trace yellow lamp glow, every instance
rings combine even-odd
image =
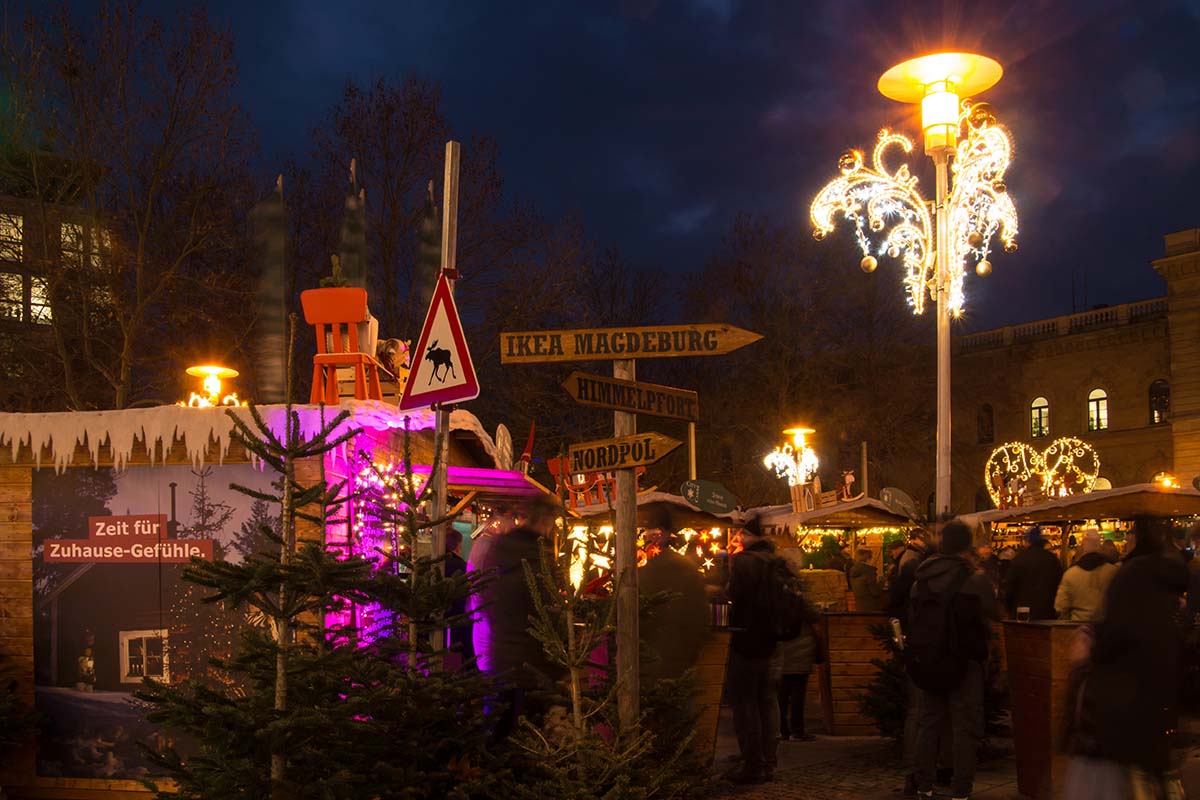
[[[922,126],[925,133],[925,147],[927,153],[955,147],[961,97],[974,95],[995,85],[1002,77],[1003,71],[999,63],[987,56],[957,52],[931,54],[911,59],[893,67],[883,74],[878,81],[878,91],[888,98],[910,104],[920,103],[922,108]]]
[[[220,405],[236,406],[241,404],[235,392],[222,397],[222,380],[235,378],[240,374],[237,370],[227,367],[212,364],[191,366],[185,370],[188,375],[202,378],[203,395],[192,392],[188,400],[179,404],[191,407],[210,407]]]
[[[790,486],[804,485],[812,479],[819,466],[819,462],[814,451],[806,445],[805,436],[814,433],[814,429],[804,426],[794,426],[783,431],[792,437],[791,443],[776,448],[764,458],[764,465],[775,472],[777,477],[787,479]]]

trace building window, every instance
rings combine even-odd
[[[1088,396],[1088,431],[1108,430],[1108,405],[1106,392],[1102,389],[1093,389]]]
[[[141,683],[146,676],[162,681],[169,681],[169,668],[166,648],[167,638],[167,630],[136,630],[120,632],[121,683]]]
[[[1168,421],[1170,406],[1170,390],[1169,383],[1165,380],[1160,379],[1154,381],[1149,388],[1149,420],[1151,425],[1163,424]]]
[[[24,280],[22,274],[10,273],[0,273],[0,318],[9,320],[20,321],[24,319]]]
[[[978,443],[992,443],[994,440],[994,415],[992,406],[989,404],[983,404],[979,409],[977,415],[977,435]]]
[[[1032,403],[1030,408],[1031,412],[1031,436],[1034,438],[1040,438],[1048,436],[1050,431],[1049,415],[1050,411],[1049,404],[1046,398],[1042,397],[1037,397]]]
[[[23,219],[20,215],[8,214],[0,214],[0,260],[18,263],[23,262]]]

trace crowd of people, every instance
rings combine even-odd
[[[966,523],[953,519],[889,544],[886,582],[879,582],[870,551],[858,550],[841,565],[859,610],[882,610],[893,619],[907,677],[907,712],[903,737],[907,796],[932,797],[935,782],[947,783],[955,800],[970,798],[985,721],[985,684],[995,625],[1001,618],[1032,621],[1061,619],[1079,623],[1068,739],[1063,745],[1071,756],[1067,800],[1127,796],[1102,793],[1095,776],[1106,775],[1123,787],[1137,781],[1159,788],[1171,778],[1170,735],[1177,728],[1185,602],[1200,606],[1200,558],[1190,558],[1200,543],[1200,527],[1194,527],[1189,541],[1162,520],[1139,519],[1126,537],[1123,555],[1093,529],[1084,531],[1065,568],[1036,526],[1025,532],[1022,551],[1010,560],[999,560]],[[726,695],[732,707],[741,760],[726,778],[741,784],[773,781],[779,741],[814,739],[805,724],[805,700],[809,678],[823,654],[818,632],[819,612],[803,595],[804,556],[798,548],[777,549],[755,518],[744,523],[720,596],[730,604],[730,651]],[[494,573],[478,599],[473,644],[480,668],[506,680],[507,728],[529,710],[529,694],[542,676],[553,679],[555,670],[527,624],[534,607],[524,569],[538,570],[553,534],[558,506],[542,501],[530,511],[523,524],[473,544],[470,568]],[[695,564],[673,550],[674,532],[668,518],[651,525],[646,544],[659,554],[642,568],[639,581],[643,597],[667,598],[643,627],[643,674],[651,679],[680,677],[693,664],[708,631],[710,594]]]

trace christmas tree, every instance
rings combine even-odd
[[[621,800],[693,797],[704,791],[706,776],[689,752],[691,726],[695,718],[684,714],[684,729],[674,741],[660,739],[651,720],[669,695],[671,702],[683,701],[689,692],[686,682],[674,682],[649,705],[641,725],[622,730],[617,717],[616,686],[612,669],[595,657],[610,645],[614,629],[616,586],[612,583],[598,591],[595,583],[571,582],[570,571],[573,551],[579,543],[569,538],[565,518],[552,561],[537,573],[527,567],[527,580],[537,611],[530,629],[542,644],[549,659],[566,670],[562,705],[553,706],[543,720],[525,720],[509,744],[515,749],[512,761],[522,780],[510,786],[509,797],[527,800],[554,798]]]

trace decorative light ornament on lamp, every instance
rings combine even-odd
[[[815,474],[819,465],[816,453],[805,443],[805,436],[814,433],[813,429],[801,426],[796,426],[782,431],[792,437],[792,441],[776,448],[764,458],[764,466],[773,470],[778,478],[787,478],[789,486],[799,486],[809,483]]]
[[[819,192],[809,211],[818,242],[832,233],[839,217],[852,222],[863,258],[860,265],[864,272],[873,272],[880,256],[899,260],[904,269],[904,287],[914,313],[923,313],[927,296],[937,304],[938,377],[937,512],[950,510],[950,319],[963,313],[965,272],[972,261],[979,276],[991,274],[990,243],[997,236],[1007,253],[1016,249],[1017,215],[1004,178],[1012,155],[1012,142],[989,104],[960,98],[984,91],[999,81],[1003,68],[990,57],[949,51],[911,59],[888,70],[878,81],[878,91],[891,99],[921,106],[925,151],[935,161],[935,202],[929,204],[917,188],[918,180],[905,162],[889,167],[885,158],[892,151],[912,152],[913,140],[885,129],[881,130],[868,167],[860,150],[846,150],[836,162],[840,173]]]
[[[218,406],[234,406],[245,405],[245,401],[240,401],[236,393],[232,393],[222,396],[222,380],[235,378],[240,374],[237,370],[227,367],[215,365],[197,365],[186,368],[186,373],[191,376],[203,378],[202,385],[203,394],[192,392],[187,401],[181,401],[178,405],[187,407],[204,408]]]

